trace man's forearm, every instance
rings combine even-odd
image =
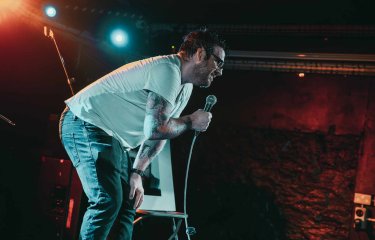
[[[148,99],[146,109],[146,113],[144,123],[144,132],[147,139],[157,140],[158,139],[171,139],[176,137],[180,135],[187,130],[191,129],[192,123],[191,115],[184,116],[177,118],[170,118],[173,108],[171,104],[162,97],[155,93],[149,92]]]
[[[155,140],[158,139],[172,139],[191,129],[191,121],[189,116],[183,116],[179,118],[171,118],[163,125],[158,126],[157,131],[154,131],[150,138]]]
[[[176,137],[180,135],[187,130],[204,131],[206,130],[212,117],[211,113],[206,112],[200,109],[189,115],[183,116],[178,118],[174,118],[170,117],[172,114],[173,106],[167,101],[162,97],[155,93],[149,91],[148,100],[146,106],[146,111],[144,123],[144,133],[147,139],[155,140],[160,139],[171,139]]]
[[[160,153],[160,152],[163,148],[166,142],[166,140],[146,140],[141,146],[137,154],[133,167],[134,168],[144,171],[150,163],[155,156]]]

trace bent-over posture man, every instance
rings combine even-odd
[[[86,239],[105,240],[114,222],[117,217],[120,224],[120,230],[116,239],[128,240],[132,238],[133,223],[136,208],[140,206],[143,200],[144,192],[141,175],[151,161],[162,149],[167,139],[175,138],[187,130],[204,131],[208,128],[212,115],[200,109],[189,115],[179,117],[190,97],[193,86],[204,87],[209,87],[215,77],[222,75],[222,69],[225,57],[224,42],[215,34],[207,30],[193,31],[186,36],[177,54],[149,58],[124,65],[94,82],[69,99],[65,101],[67,106],[61,117],[60,128],[62,142],[80,178],[84,191],[88,198],[89,205],[83,220],[80,232],[80,239]],[[129,160],[128,151],[140,146],[134,164]]]

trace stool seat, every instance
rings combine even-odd
[[[168,218],[172,219],[173,223],[172,228],[173,232],[171,236],[167,239],[170,240],[178,240],[178,238],[177,234],[180,228],[183,219],[186,219],[188,215],[180,212],[169,211],[149,210],[144,210],[138,209],[137,208],[136,213],[140,216],[132,222],[135,224],[141,220],[146,218],[157,217]],[[175,219],[176,221],[177,219],[177,225],[176,223]]]
[[[142,215],[148,216],[151,217],[161,217],[178,218],[185,218],[188,216],[185,214],[180,212],[168,211],[150,210],[145,210],[137,209],[136,212],[137,214]]]

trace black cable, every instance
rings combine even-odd
[[[186,233],[188,237],[189,240],[190,240],[190,235],[194,235],[196,232],[195,228],[193,227],[189,227],[188,221],[187,218],[188,217],[187,212],[187,194],[188,180],[190,165],[193,148],[198,134],[194,134],[191,145],[188,159],[187,164],[186,172],[185,176],[184,195],[184,211],[185,219],[184,217],[185,223]]]
[[[189,227],[188,221],[187,218],[188,218],[187,211],[187,194],[188,180],[190,165],[192,154],[193,149],[196,139],[200,133],[199,131],[195,131],[194,134],[191,145],[188,159],[185,177],[184,192],[184,216],[186,232],[188,239],[189,240],[190,240],[190,236],[196,234],[196,229],[193,227]],[[216,96],[212,95],[208,95],[210,96],[207,96],[205,106],[203,111],[210,112],[213,106],[216,104],[217,100]]]
[[[193,149],[196,139],[198,135],[198,132],[195,132],[194,137],[193,137],[188,158],[186,172],[185,176],[184,193],[184,201],[183,199],[184,205],[184,217],[186,232],[187,235],[189,240],[190,240],[190,235],[194,235],[196,232],[195,228],[193,227],[189,227],[188,221],[187,218],[188,217],[187,212],[187,194],[188,182],[188,178],[190,166],[191,158]],[[177,234],[177,232],[179,228],[176,228],[168,240],[170,240],[174,238]]]

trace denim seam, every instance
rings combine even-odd
[[[110,196],[104,190],[103,192],[104,187],[100,184],[99,178],[97,172],[97,159],[94,158],[94,155],[92,151],[92,141],[90,141],[89,132],[86,127],[84,123],[86,122],[82,121],[83,128],[84,130],[83,132],[85,136],[88,143],[89,143],[90,157],[94,160],[95,168],[95,174],[96,179],[98,179],[97,183],[99,187],[99,191],[98,198],[96,202],[101,203],[103,203],[103,199],[107,198]]]
[[[92,215],[90,215],[88,220],[87,220],[89,223],[89,225],[92,225]],[[85,235],[86,237],[88,234],[88,232],[89,228],[86,228]]]
[[[90,157],[93,159],[95,159],[95,164],[96,166],[96,161],[97,161],[94,157],[93,153],[92,152],[92,142],[90,141],[89,134],[87,130],[85,124],[84,126],[84,122],[82,122],[83,129],[83,133],[85,137],[87,142],[89,143]]]
[[[71,135],[73,142],[73,151],[72,151],[74,156],[77,160],[77,161],[75,165],[78,166],[78,165],[81,161],[80,156],[79,158],[78,150],[75,137],[76,136],[75,133],[72,133],[72,137]]]
[[[102,196],[104,192],[102,191],[102,187],[100,183],[99,182],[98,173],[97,175],[96,161],[94,162],[95,168],[95,178],[98,180],[96,181],[99,187],[99,193],[95,202],[100,203],[98,202],[102,202],[101,200],[101,196]],[[90,215],[87,221],[89,225],[92,225],[93,215]],[[89,228],[86,228],[85,235],[86,237],[88,234]],[[92,237],[88,240],[91,240],[95,239],[95,235],[94,237]],[[92,153],[91,154],[91,158],[94,160]],[[90,148],[90,153],[91,151],[91,144],[89,144]],[[85,134],[86,136],[86,133]],[[87,136],[86,137],[87,139]]]

